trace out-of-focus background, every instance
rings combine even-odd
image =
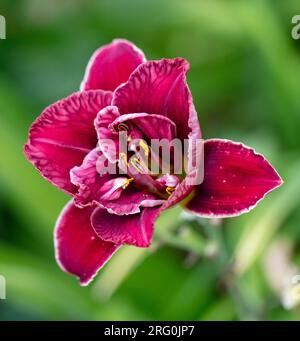
[[[143,319],[192,320],[300,320],[295,278],[300,268],[300,40],[293,40],[291,35],[293,15],[300,14],[299,0],[208,1],[178,0],[114,0],[89,1],[81,0],[0,0],[0,14],[6,17],[8,39],[0,41],[0,272],[7,279],[7,300],[0,300],[0,320],[139,320]],[[88,60],[93,50],[117,37],[127,38],[143,49],[148,59],[183,56],[189,60],[191,68],[188,78],[205,138],[218,137],[241,141],[266,155],[285,180],[285,185],[272,193],[251,212],[236,218],[221,221],[202,219],[195,220],[183,215],[179,206],[167,212],[159,219],[153,247],[147,250],[125,247],[116,254],[89,287],[83,289],[73,277],[68,276],[59,269],[53,255],[53,228],[56,218],[68,197],[46,182],[23,157],[22,149],[30,124],[46,106],[78,89]]]

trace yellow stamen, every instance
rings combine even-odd
[[[166,190],[167,194],[171,195],[174,191],[176,189],[174,187],[169,186],[165,188],[167,189]]]
[[[147,144],[144,140],[141,139],[139,142],[140,147],[144,150],[146,156],[150,155],[149,154],[149,148]]]
[[[136,157],[132,157],[130,160],[131,165],[140,173],[143,173],[144,171],[143,167],[140,160]]]
[[[132,178],[128,178],[130,179],[127,179],[125,184],[123,186],[122,185],[123,189],[126,189],[130,183],[135,179]]]
[[[120,152],[122,153],[119,153],[119,160],[122,162],[127,166],[128,166],[127,157],[127,156],[124,152]]]

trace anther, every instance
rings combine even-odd
[[[145,142],[142,138],[139,142],[140,147],[144,150],[146,156],[150,155],[149,154],[149,148],[146,142]]]
[[[166,186],[166,193],[170,195],[174,192],[175,188],[175,187],[168,186],[167,188]]]
[[[140,173],[144,173],[144,171],[141,161],[136,157],[131,157],[130,162],[133,167]]]
[[[125,183],[122,187],[124,189],[126,189],[129,185],[134,179],[132,178],[128,178],[130,179],[127,179]]]

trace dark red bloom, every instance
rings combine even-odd
[[[146,61],[142,51],[126,40],[116,40],[96,51],[89,63],[79,92],[57,102],[45,109],[30,129],[28,141],[24,148],[26,156],[47,180],[74,198],[63,210],[55,227],[56,258],[64,270],[79,277],[82,285],[86,285],[117,249],[124,243],[147,248],[152,241],[154,221],[162,211],[191,195],[191,199],[185,205],[188,210],[205,217],[230,217],[249,211],[269,192],[282,184],[281,178],[264,157],[240,143],[219,139],[205,140],[204,145],[204,178],[202,184],[193,184],[192,179],[199,175],[200,170],[193,168],[183,175],[167,174],[154,176],[144,171],[147,167],[134,158],[124,160],[119,143],[119,133],[125,129],[129,137],[128,142],[138,138],[146,142],[140,146],[148,153],[149,149],[148,142],[154,139],[171,141],[175,138],[192,142],[201,139],[200,127],[190,91],[186,82],[186,73],[189,68],[188,62],[181,58]],[[100,172],[97,163],[100,158],[112,166],[124,162],[124,173]],[[194,158],[197,150],[191,147],[188,158]],[[115,143],[116,151],[105,143],[108,139]]]

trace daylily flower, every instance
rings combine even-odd
[[[125,244],[146,248],[151,244],[154,222],[162,211],[184,200],[184,208],[202,217],[227,217],[236,216],[249,211],[269,192],[282,184],[281,178],[264,157],[245,145],[228,140],[214,139],[206,140],[204,144],[204,178],[201,184],[194,185],[189,181],[195,174],[195,168],[183,175],[169,174],[157,176],[144,172],[145,166],[134,159],[130,161],[119,151],[118,137],[125,129],[130,139],[137,138],[146,141],[142,148],[149,153],[147,141],[154,139],[166,139],[170,141],[174,138],[194,140],[201,139],[201,131],[190,91],[186,82],[186,73],[189,68],[188,62],[181,58],[146,61],[143,52],[128,41],[119,39],[97,50],[91,58],[79,91],[47,107],[32,125],[24,150],[27,158],[49,182],[73,197],[60,214],[55,229],[56,258],[62,269],[78,277],[82,285],[88,284],[99,270],[119,247]],[[100,173],[97,167],[98,159],[106,159],[108,164],[125,163],[125,174]],[[102,142],[105,138],[116,142],[116,152]],[[193,157],[194,149],[188,157]]]

